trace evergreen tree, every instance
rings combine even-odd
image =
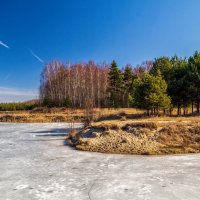
[[[189,103],[189,93],[187,88],[188,88],[186,80],[187,80],[187,60],[185,59],[179,58],[176,56],[171,59],[172,67],[171,71],[169,72],[170,74],[170,78],[168,81],[168,93],[170,96],[172,100],[172,107],[177,107],[177,114],[180,115],[181,115],[181,110],[182,106],[184,108],[184,112],[186,112],[186,108]]]
[[[190,86],[190,91],[192,100],[192,104],[194,100],[196,102],[197,112],[198,113],[200,113],[200,53],[196,51],[193,56],[190,57],[188,61],[188,70],[190,75],[190,79],[189,81],[191,88]]]
[[[170,77],[170,71],[172,68],[172,64],[170,58],[166,57],[162,57],[155,59],[155,61],[153,62],[153,66],[151,70],[150,71],[151,74],[156,75],[159,70],[168,84]]]
[[[108,75],[109,83],[108,91],[109,93],[109,105],[116,108],[118,107],[122,107],[122,103],[123,97],[122,98],[123,80],[123,76],[122,72],[118,69],[117,63],[114,61],[113,61],[110,67],[110,70]]]
[[[178,109],[177,112],[179,116],[181,113],[181,109],[183,106],[185,115],[187,112],[187,108],[190,102],[189,88],[190,86],[188,80],[188,70],[187,68],[188,64],[186,59],[183,59],[176,56],[175,56],[170,59],[167,57],[162,57],[155,59],[153,66],[153,67],[150,72],[152,74],[157,74],[157,71],[160,71],[164,78],[168,86],[167,92],[170,97],[171,97],[172,101],[171,108],[175,107],[175,105]]]
[[[150,110],[152,114],[156,112],[158,115],[158,111],[161,109],[168,109],[170,106],[171,99],[170,98],[167,94],[167,85],[165,80],[163,79],[161,74],[159,70],[158,69],[157,75],[152,75],[148,73],[144,73],[143,77],[141,79],[137,79],[135,82],[135,88],[136,86],[135,95],[135,102],[138,108],[146,109],[149,114]]]
[[[133,73],[132,68],[132,67],[127,65],[124,71],[123,82],[124,80],[124,95],[123,106],[126,107],[131,107],[129,106],[133,103],[132,100],[133,102],[131,95],[132,92],[134,88],[133,87],[133,82],[136,77]]]

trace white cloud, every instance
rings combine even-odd
[[[25,101],[38,98],[38,90],[34,89],[29,89],[15,88],[1,87],[0,85],[0,102],[16,102]]]
[[[0,40],[0,45],[8,49],[10,48],[8,45],[1,41]]]
[[[32,56],[36,58],[39,62],[44,63],[44,61],[36,54],[30,49],[28,47],[28,49]]]

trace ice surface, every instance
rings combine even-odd
[[[66,134],[69,130],[69,124],[0,124],[0,199],[3,200],[66,200],[141,200],[200,200],[200,154],[172,156],[142,156],[105,154],[77,151],[67,146],[62,145]],[[76,124],[77,129],[82,124]]]

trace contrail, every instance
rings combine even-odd
[[[8,49],[11,48],[9,46],[1,41],[0,40],[0,45]]]
[[[44,63],[44,61],[36,54],[30,49],[28,47],[28,49],[32,56],[36,58],[39,62]]]

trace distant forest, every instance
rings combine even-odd
[[[127,108],[132,107],[146,109],[148,114],[157,114],[161,111],[165,113],[170,113],[175,107],[177,110],[177,115],[188,114],[188,108],[190,107],[193,113],[194,112],[200,113],[200,53],[196,51],[193,55],[188,58],[182,58],[177,56],[169,57],[161,57],[157,58],[152,61],[146,61],[142,63],[142,65],[135,67],[128,65],[120,69],[115,61],[110,64],[97,64],[93,62],[72,64],[71,63],[65,64],[59,61],[53,61],[45,65],[44,69],[41,75],[40,96],[41,101],[45,106],[52,107],[56,106],[63,107],[84,108],[88,100],[93,107]]]

